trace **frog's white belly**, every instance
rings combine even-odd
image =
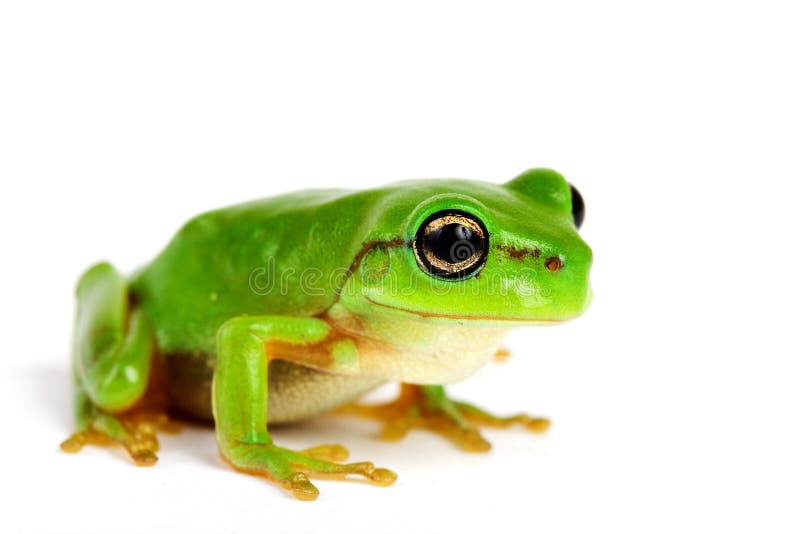
[[[384,380],[373,377],[353,376],[333,374],[280,360],[275,360],[269,363],[268,384],[268,423],[284,423],[304,420],[326,412],[357,399],[364,394],[382,384]],[[214,368],[214,360],[200,356],[175,354],[166,358],[168,377],[168,391],[171,408],[181,414],[208,421],[213,421],[211,397]]]
[[[354,401],[366,393],[384,383],[383,379],[372,377],[340,375],[320,371],[278,360],[270,363],[268,382],[268,423],[281,423],[299,421],[313,417]]]

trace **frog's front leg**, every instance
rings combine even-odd
[[[397,477],[389,470],[377,468],[370,462],[341,464],[331,460],[342,460],[348,455],[342,446],[326,445],[302,451],[293,451],[279,447],[273,443],[267,429],[268,391],[268,360],[276,356],[278,347],[296,346],[299,364],[303,353],[319,355],[319,351],[304,351],[311,346],[331,346],[330,366],[336,366],[336,341],[330,339],[331,328],[325,321],[314,318],[271,316],[233,318],[220,327],[217,337],[217,359],[213,385],[213,408],[218,444],[222,457],[238,470],[269,477],[291,491],[298,499],[313,500],[318,496],[318,490],[309,480],[309,475],[345,476],[349,474],[361,475],[378,485],[390,485]],[[321,361],[313,361],[309,365],[320,366]]]
[[[400,394],[397,399],[389,403],[380,405],[365,405],[353,404],[345,407],[340,411],[379,420],[384,423],[381,433],[381,438],[389,440],[399,440],[411,430],[417,428],[431,430],[444,436],[463,450],[471,452],[487,451],[492,447],[478,430],[477,426],[498,427],[506,427],[518,424],[533,432],[540,433],[545,432],[549,427],[549,419],[521,414],[504,417],[491,414],[470,404],[449,399],[442,385],[424,385],[402,384]]]

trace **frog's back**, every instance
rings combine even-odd
[[[359,252],[368,243],[406,239],[401,222],[424,200],[444,193],[473,194],[485,201],[509,206],[515,203],[518,212],[523,213],[525,206],[509,191],[495,184],[455,179],[400,181],[370,190],[355,191],[338,189],[310,190],[273,197],[205,213],[189,221],[155,260],[135,276],[132,282],[133,297],[151,319],[161,352],[172,353],[214,354],[216,330],[228,319],[242,315],[275,315],[312,316],[324,313],[335,301]]]
[[[264,199],[205,213],[187,222],[158,257],[133,277],[132,288],[134,301],[144,309],[153,324],[160,350],[164,353],[214,354],[216,331],[222,323],[235,316],[262,314],[313,316],[326,311],[335,300],[337,294],[336,279],[345,273],[361,246],[373,218],[374,202],[370,202],[369,193],[344,190],[311,190]]]

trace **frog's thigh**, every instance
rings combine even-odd
[[[131,406],[142,396],[147,387],[155,344],[151,328],[145,315],[141,310],[129,306],[128,283],[109,263],[101,263],[90,269],[80,280],[77,293],[78,307],[76,321],[73,359],[78,389],[77,396],[86,395],[93,405],[103,410],[114,412],[121,411]],[[76,398],[76,409],[82,404]]]
[[[73,363],[75,388],[73,403],[77,430],[61,446],[66,452],[77,452],[87,443],[119,442],[127,449],[136,463],[151,466],[156,460],[157,442],[152,432],[139,431],[140,427],[132,429],[114,415],[127,410],[142,397],[147,387],[155,344],[153,334],[143,311],[130,307],[127,282],[109,263],[101,263],[88,270],[80,280],[77,292],[77,311],[74,336]]]

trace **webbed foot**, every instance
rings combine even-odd
[[[488,451],[492,445],[484,438],[476,427],[482,426],[499,428],[520,425],[532,432],[543,433],[550,427],[549,419],[521,414],[505,417],[496,416],[467,403],[455,401],[446,396],[442,386],[425,386],[402,384],[400,394],[396,400],[382,405],[367,405],[353,404],[344,407],[338,411],[381,421],[383,425],[380,435],[382,439],[393,441],[401,440],[411,429],[424,429],[435,432],[445,437],[461,449],[470,452],[479,452]]]
[[[301,500],[315,500],[320,492],[310,481],[309,477],[344,479],[349,475],[357,475],[374,484],[382,486],[391,485],[397,478],[396,474],[388,469],[376,468],[372,462],[361,462],[344,464],[338,463],[347,459],[348,451],[340,445],[324,445],[300,451],[295,451],[269,444],[253,443],[240,443],[227,447],[221,453],[224,460],[237,470],[252,474],[264,476],[274,481],[291,492],[294,497]]]

